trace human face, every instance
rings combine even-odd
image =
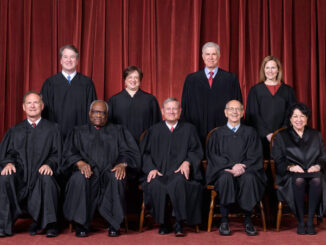
[[[266,80],[275,81],[276,81],[276,80],[278,73],[279,70],[278,69],[277,63],[273,60],[268,61],[265,65],[264,70],[264,71],[266,79]]]
[[[41,113],[44,107],[44,105],[40,97],[36,94],[30,94],[25,98],[25,102],[23,104],[23,109],[26,114],[27,118],[34,121],[41,117]]]
[[[171,101],[167,103],[163,106],[162,112],[164,119],[170,124],[174,124],[179,120],[181,112],[180,104],[175,101]]]
[[[75,72],[76,68],[78,64],[78,60],[77,55],[73,50],[67,48],[63,50],[61,60],[60,62],[62,66],[62,70],[67,73],[70,74],[74,72]]]
[[[228,122],[232,125],[236,125],[240,123],[240,121],[244,114],[243,109],[240,102],[235,100],[233,100],[228,103],[224,112],[225,112],[225,116],[228,118]]]
[[[97,102],[95,103],[94,103],[90,111],[89,112],[89,117],[91,122],[94,126],[98,126],[101,127],[105,125],[107,121],[107,117],[108,115],[106,105],[102,102]]]
[[[203,60],[207,68],[211,70],[215,69],[217,67],[219,59],[220,58],[218,53],[217,52],[216,48],[212,47],[207,47],[204,51],[202,55]]]
[[[307,117],[307,116],[302,113],[299,109],[295,109],[293,112],[292,117],[291,115],[290,121],[292,125],[294,130],[299,131],[303,131],[305,126],[307,125],[308,118]]]
[[[134,71],[132,72],[127,76],[125,80],[125,84],[128,90],[134,91],[138,91],[140,86],[140,79],[138,71]]]

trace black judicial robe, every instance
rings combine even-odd
[[[276,181],[278,188],[278,198],[283,201],[286,201],[294,214],[296,213],[292,181],[292,177],[293,173],[287,171],[287,167],[292,164],[301,166],[305,171],[313,165],[318,164],[321,166],[322,180],[322,196],[320,205],[317,213],[321,218],[326,209],[326,181],[325,177],[326,155],[323,141],[320,132],[311,128],[306,127],[302,138],[301,139],[291,127],[279,132],[274,139],[271,155],[275,162],[276,172]]]
[[[200,140],[194,126],[188,123],[179,122],[173,132],[170,131],[164,121],[156,124],[149,129],[140,143],[142,154],[142,170],[145,175],[143,184],[142,184],[145,195],[145,204],[151,211],[157,223],[164,224],[164,214],[167,194],[171,201],[175,216],[178,221],[184,220],[189,224],[199,224],[201,221],[201,208],[202,192],[203,188],[201,183],[202,177],[200,170],[200,164],[203,154]],[[188,181],[181,173],[174,173],[184,161],[189,161],[191,166],[190,169],[190,176]],[[150,171],[156,169],[164,175],[162,176],[157,176],[148,183],[146,179]]]
[[[264,152],[264,156],[269,158],[269,143],[266,137],[268,134],[272,133],[283,126],[287,125],[286,119],[287,117],[286,113],[291,104],[296,103],[296,96],[293,89],[289,86],[283,83],[280,86],[277,92],[273,96],[263,81],[252,87],[249,92],[246,109],[246,123],[256,129],[262,139]]]
[[[41,92],[45,106],[42,115],[45,118],[59,124],[63,138],[65,138],[74,126],[83,125],[89,122],[88,116],[89,108],[92,101],[96,100],[96,93],[94,85],[91,79],[79,73],[78,72],[72,80],[70,84],[68,82],[61,72],[47,79],[42,86]]]
[[[35,221],[39,220],[42,230],[50,223],[56,222],[56,216],[59,188],[53,176],[43,175],[38,173],[39,168],[44,164],[49,165],[55,174],[61,162],[61,136],[57,125],[42,118],[35,129],[25,120],[10,129],[3,138],[0,148],[0,171],[9,163],[14,163],[16,169],[16,173],[6,176],[0,176],[0,227],[7,235],[12,234],[12,227],[18,216],[26,212],[30,214]]]
[[[124,90],[117,94],[113,96],[108,100],[109,108],[109,121],[115,124],[120,124],[125,126],[131,133],[136,141],[138,142],[141,134],[147,129],[151,126],[158,122],[162,120],[160,108],[158,102],[154,96],[139,89],[135,94],[134,97],[131,97],[128,92]]]
[[[212,133],[206,148],[208,163],[206,173],[206,184],[214,184],[225,173],[225,169],[230,169],[237,163],[242,163],[246,165],[245,174],[248,173],[254,176],[256,181],[253,186],[249,186],[252,189],[244,190],[243,196],[238,193],[234,193],[234,195],[226,195],[225,203],[232,203],[235,199],[244,210],[252,210],[256,203],[261,200],[264,192],[266,180],[267,180],[263,166],[263,158],[261,142],[257,133],[254,128],[241,124],[238,130],[234,132],[226,126],[219,128]],[[226,192],[231,192],[231,190],[223,190]],[[237,179],[241,179],[241,176],[234,178]]]
[[[118,180],[114,177],[115,173],[110,171],[117,163],[127,163],[127,174],[129,168],[140,169],[140,153],[137,145],[131,134],[121,126],[110,123],[98,130],[91,124],[76,127],[67,138],[65,142],[64,157],[64,162],[62,172],[72,174],[67,184],[65,194],[65,200],[63,209],[65,217],[70,221],[74,221],[82,225],[87,229],[96,210],[116,229],[119,229],[125,215],[125,180]],[[91,165],[93,173],[90,179],[86,179],[80,172],[76,165],[80,159]]]
[[[242,102],[242,96],[238,80],[235,74],[223,70],[218,67],[218,71],[215,77],[214,76],[212,87],[210,87],[204,69],[188,75],[185,81],[182,94],[182,110],[181,119],[189,122],[195,125],[198,131],[202,143],[204,143],[206,137],[210,130],[218,126],[226,125],[226,119],[224,113],[226,103],[231,100],[238,100]]]

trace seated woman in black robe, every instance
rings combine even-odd
[[[310,116],[310,111],[308,107],[301,103],[296,103],[289,108],[289,125],[288,129],[279,132],[273,141],[272,156],[275,161],[277,177],[278,193],[280,200],[285,200],[297,218],[298,221],[297,234],[316,234],[313,223],[313,218],[316,211],[322,218],[326,205],[326,188],[322,188],[326,183],[323,169],[326,162],[326,155],[323,141],[320,133],[316,130],[312,129],[307,126],[307,122]],[[304,222],[304,204],[306,189],[308,193],[308,216],[306,226]]]
[[[270,159],[269,144],[273,132],[281,127],[286,125],[286,114],[287,110],[291,104],[295,103],[296,97],[293,89],[282,82],[282,66],[278,58],[271,56],[266,56],[261,65],[259,83],[251,88],[248,97],[246,111],[246,116],[245,116],[247,124],[255,128],[258,132],[263,143],[264,157],[266,159]]]

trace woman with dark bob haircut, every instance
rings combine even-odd
[[[275,135],[271,156],[275,160],[276,172],[276,180],[278,187],[278,196],[279,200],[287,202],[292,211],[296,216],[298,221],[297,234],[316,234],[313,223],[313,219],[315,212],[322,218],[326,205],[326,185],[324,170],[326,162],[326,155],[323,141],[320,132],[307,126],[307,123],[310,117],[310,110],[304,103],[295,103],[289,108],[288,113],[289,124],[287,129],[279,132]],[[308,216],[306,224],[304,222],[304,204],[306,189],[308,196]]]

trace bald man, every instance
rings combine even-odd
[[[115,125],[107,122],[108,114],[108,106],[106,102],[98,100],[91,103],[89,112],[90,124],[76,127],[70,134],[65,142],[64,151],[64,165],[63,172],[72,174],[65,190],[66,195],[63,208],[66,219],[72,221],[76,224],[76,237],[86,237],[90,229],[90,223],[96,210],[108,223],[108,236],[118,236],[120,227],[125,215],[125,187],[127,171],[128,168],[139,169],[140,163],[140,155],[137,144],[131,134],[121,126]]]
[[[230,231],[228,221],[229,208],[230,204],[237,202],[244,211],[245,215],[245,222],[244,220],[245,231],[249,236],[253,236],[258,233],[252,224],[251,219],[251,214],[254,207],[262,198],[265,187],[266,178],[263,166],[263,155],[261,142],[257,133],[254,128],[242,125],[240,121],[244,113],[243,106],[240,101],[232,100],[226,104],[224,112],[228,124],[219,128],[212,133],[207,145],[207,155],[208,163],[206,175],[206,184],[214,184],[214,190],[218,193],[220,201],[221,221],[219,232],[222,235],[230,235]]]

